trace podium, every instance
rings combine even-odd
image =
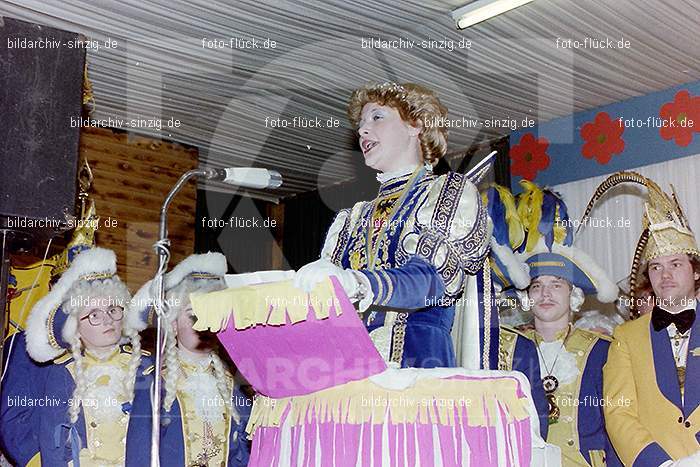
[[[377,352],[355,309],[333,276],[308,295],[292,287],[290,280],[237,286],[225,290],[190,296],[196,319],[194,329],[214,331],[240,372],[257,391],[247,430],[253,440],[250,466],[501,466],[560,465],[539,435],[538,420],[527,379],[519,372],[473,371],[457,368],[416,369],[389,368]]]

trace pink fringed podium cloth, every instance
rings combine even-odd
[[[534,411],[527,380],[519,373],[491,371],[470,371],[458,368],[418,369],[388,369],[372,343],[354,308],[335,279],[331,278],[308,295],[294,289],[289,281],[241,287],[190,297],[197,320],[194,329],[215,331],[240,372],[261,395],[256,397],[247,430],[254,440],[249,466],[387,466],[531,466],[533,437],[537,437],[532,422]]]
[[[528,410],[529,401],[516,374],[506,376],[501,372],[471,372],[454,368],[453,377],[447,369],[391,369],[377,377],[349,383],[308,395],[280,399],[256,398],[248,428],[254,439],[249,466],[455,466],[531,466],[532,430]],[[394,381],[405,379],[406,373],[416,380],[403,389],[387,389]]]
[[[239,371],[259,393],[272,397],[283,397],[306,394],[360,379],[383,372],[387,366],[375,348],[355,309],[334,277],[327,282],[320,284],[312,294],[304,294],[291,286],[291,281],[255,285],[229,289],[191,297],[197,319],[195,330],[207,329],[218,332],[218,337]]]

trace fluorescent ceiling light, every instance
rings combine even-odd
[[[481,22],[506,12],[531,2],[532,0],[476,0],[468,4],[453,11],[451,14],[457,25],[457,29],[464,29]]]

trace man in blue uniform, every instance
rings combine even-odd
[[[524,229],[516,211],[515,198],[508,188],[498,185],[493,185],[481,194],[493,227],[490,242],[491,249],[489,261],[495,295],[502,298],[513,298],[514,289],[526,289],[530,282],[529,268],[516,257],[513,250],[521,246],[525,238]],[[518,371],[524,374],[530,382],[532,397],[538,414],[541,436],[546,441],[548,432],[548,403],[543,389],[537,348],[527,335],[512,326],[500,325],[499,333],[498,370]]]
[[[573,313],[579,310],[586,294],[596,294],[600,302],[613,302],[617,297],[618,287],[590,257],[572,246],[572,237],[565,204],[557,194],[540,188],[530,182],[522,181],[524,192],[520,195],[518,208],[523,224],[529,229],[519,256],[528,266],[531,282],[521,297],[524,309],[532,308],[535,328],[525,333],[536,343],[539,354],[542,380],[549,404],[549,427],[547,441],[561,447],[563,466],[603,466],[620,465],[612,448],[605,430],[603,414],[602,369],[607,357],[609,339],[601,335],[572,327]]]

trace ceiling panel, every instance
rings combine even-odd
[[[203,166],[260,166],[278,169],[284,175],[285,185],[273,194],[254,191],[250,195],[266,198],[284,197],[354,178],[362,158],[344,113],[351,90],[368,81],[416,81],[435,89],[450,110],[450,119],[475,118],[480,121],[521,120],[525,116],[542,121],[700,79],[700,10],[698,1],[616,0],[538,0],[464,31],[457,31],[448,12],[464,3],[459,1],[223,1],[118,0],[0,1],[2,15],[78,32],[101,41],[108,37],[118,41],[117,49],[88,50],[89,70],[97,103],[92,117],[180,119],[182,126],[157,132],[137,128],[137,132],[199,146]],[[511,129],[482,127],[450,130],[450,151],[461,151],[472,144],[507,134]],[[557,38],[583,41],[587,37],[629,40],[629,49],[565,49],[557,46]],[[276,41],[276,48],[240,49],[203,47],[202,39],[251,39]],[[269,123],[276,118],[292,121],[293,117],[340,120],[339,128],[272,128]],[[362,38],[400,39],[417,41],[413,49],[362,48]],[[471,40],[470,49],[420,48],[420,40]],[[225,186],[207,185],[207,189],[228,190]]]

